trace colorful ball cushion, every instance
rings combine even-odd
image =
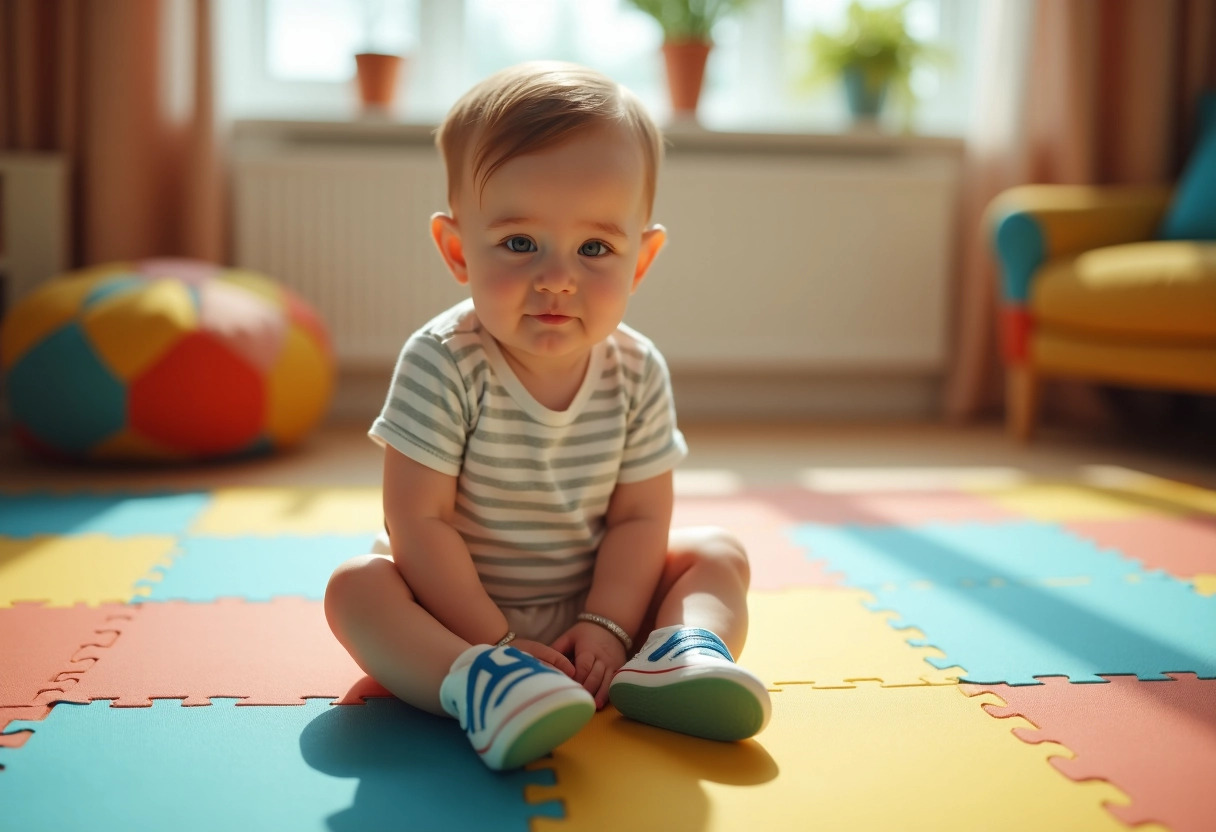
[[[185,460],[249,454],[288,447],[301,441],[325,413],[333,388],[334,364],[328,334],[317,314],[300,298],[264,275],[190,260],[148,260],[132,264],[109,264],[59,276],[18,301],[0,327],[0,365],[17,436],[33,449],[58,457],[113,460]]]

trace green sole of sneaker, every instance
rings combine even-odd
[[[580,702],[563,707],[548,714],[520,734],[505,753],[501,769],[506,770],[518,768],[547,754],[577,733],[595,714],[594,704]]]
[[[764,717],[762,706],[751,691],[736,682],[723,679],[691,679],[662,686],[654,687],[617,683],[611,688],[611,701],[622,714],[632,719],[685,734],[722,741],[736,741],[754,736],[763,725]]]

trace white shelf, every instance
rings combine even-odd
[[[876,128],[861,127],[840,132],[807,133],[795,132],[730,132],[705,129],[694,124],[672,124],[662,130],[673,153],[696,152],[785,153],[816,155],[939,155],[961,158],[965,141],[956,137],[895,134]],[[359,146],[433,146],[436,124],[400,121],[383,118],[355,119],[290,119],[240,120],[233,123],[233,136],[237,147],[266,146],[271,147],[321,145],[330,147],[340,144]]]

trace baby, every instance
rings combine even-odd
[[[748,562],[742,545],[725,530],[707,527],[672,530],[673,469],[688,452],[675,418],[667,367],[653,343],[622,323],[626,305],[666,241],[666,230],[650,221],[663,139],[635,95],[602,75],[574,64],[543,62],[516,66],[485,79],[455,104],[436,136],[447,171],[450,213],[432,216],[431,233],[446,266],[472,297],[434,318],[409,338],[400,355],[387,400],[369,435],[384,448],[383,488],[385,531],[373,552],[338,567],[326,591],[325,608],[331,629],[361,667],[399,698],[421,709],[457,718],[483,762],[493,769],[513,769],[546,754],[577,732],[608,700],[627,717],[692,735],[722,740],[746,739],[763,729],[771,713],[768,693],[758,678],[734,663],[747,632]]]

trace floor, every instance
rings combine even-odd
[[[1159,436],[1146,440],[1110,432],[1095,437],[1062,431],[1044,431],[1033,443],[1023,444],[1010,439],[999,425],[956,427],[938,424],[903,424],[696,423],[682,425],[691,453],[678,472],[678,490],[700,492],[727,478],[737,485],[787,485],[842,473],[889,469],[966,467],[987,469],[990,476],[1026,476],[1038,478],[1077,478],[1101,466],[1121,468],[1216,488],[1216,443],[1192,437],[1182,440]],[[182,467],[96,468],[50,464],[28,457],[7,438],[0,439],[0,487],[43,488],[202,488],[239,485],[374,485],[379,484],[381,451],[365,436],[366,425],[348,423],[325,426],[297,451],[274,458]]]
[[[379,452],[358,424],[331,424],[292,455],[190,467],[90,468],[39,463],[0,440],[0,495],[10,491],[9,538],[0,538],[0,654],[55,659],[22,698],[6,733],[0,706],[0,815],[24,828],[153,829],[171,815],[185,828],[373,829],[409,816],[418,828],[733,830],[747,828],[1125,829],[1152,819],[1180,832],[1207,832],[1216,808],[1201,778],[1216,765],[1216,607],[1216,484],[1216,452],[1203,439],[1046,431],[1029,446],[1012,442],[997,425],[684,424],[692,454],[677,474],[677,522],[729,525],[754,552],[747,665],[771,686],[775,718],[759,740],[725,747],[635,724],[607,710],[558,752],[524,771],[491,778],[451,725],[370,692],[323,622],[319,589],[357,531],[369,540],[379,523]],[[36,529],[66,516],[70,529]]]

